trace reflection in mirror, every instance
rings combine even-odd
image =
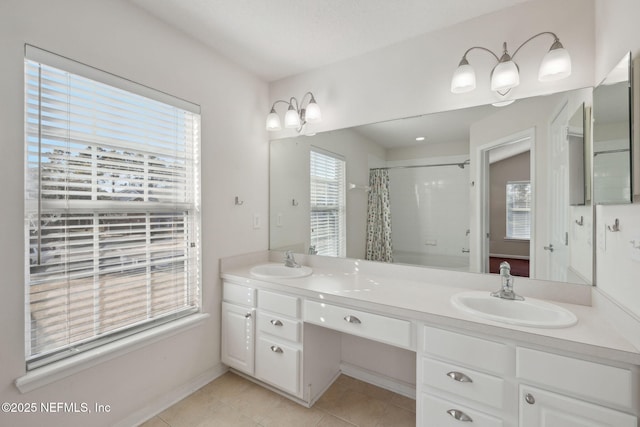
[[[481,230],[481,208],[477,206],[484,180],[480,178],[478,152],[491,144],[522,132],[531,134],[526,155],[531,158],[530,207],[512,203],[512,212],[517,216],[525,209],[530,209],[529,238],[520,233],[520,222],[512,220],[512,229],[507,233],[507,214],[502,221],[502,230],[490,231],[494,240],[516,240],[528,250],[522,255],[502,246],[494,255],[526,259],[529,277],[591,284],[592,257],[590,208],[585,201],[570,207],[568,173],[558,179],[548,163],[550,141],[548,135],[555,119],[558,137],[564,135],[566,146],[570,115],[585,103],[591,104],[591,88],[552,95],[520,100],[507,107],[482,106],[319,133],[311,136],[271,140],[270,177],[270,249],[336,255],[325,250],[345,238],[346,257],[476,272],[489,272],[488,258],[482,258],[482,247],[489,244]],[[320,176],[311,170],[311,152],[322,152],[330,158],[341,159],[346,167],[341,185],[345,190],[345,205],[343,210],[332,197],[334,177],[327,174]],[[543,248],[551,244],[552,221],[561,214],[549,212],[550,188],[561,184],[566,196],[561,206],[562,217],[556,231],[561,238],[557,244],[563,247],[551,252]],[[524,188],[518,184],[526,179],[515,177],[509,180],[513,195]],[[552,256],[562,252],[566,253],[561,266],[552,267]],[[502,198],[502,214],[507,212],[507,180]],[[577,257],[586,265],[571,265]],[[551,275],[554,268],[565,273]],[[500,226],[488,224],[490,230]]]
[[[632,195],[631,180],[632,163],[631,116],[631,56],[629,52],[620,62],[593,91],[593,173],[594,203],[601,204],[630,203]]]

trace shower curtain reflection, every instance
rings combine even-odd
[[[469,270],[469,262],[469,168],[460,163],[443,163],[420,166],[389,168],[389,181],[393,247],[393,262],[404,264],[417,264],[427,266],[460,270]]]
[[[380,169],[371,169],[369,179],[369,188],[367,210],[367,234],[365,259],[370,260],[386,262],[393,262],[393,255],[391,235],[391,217],[389,195],[389,174],[388,170]]]

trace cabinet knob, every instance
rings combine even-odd
[[[272,319],[271,321],[270,319],[270,323],[274,326],[283,326],[283,323],[279,320]]]
[[[356,316],[348,315],[344,317],[344,320],[350,323],[357,324],[361,324],[361,322]]]
[[[450,415],[450,416],[459,421],[466,422],[473,422],[472,418],[463,412],[459,410],[453,409],[451,409],[446,412]]]
[[[283,353],[282,347],[281,349],[279,346],[271,346],[270,348],[272,352],[279,353]]]
[[[250,312],[249,312],[245,314],[245,318],[247,319],[252,317],[252,313]]]
[[[535,403],[535,399],[533,395],[529,393],[528,392],[525,396],[525,401],[529,404],[533,405]]]
[[[454,380],[458,382],[469,383],[473,383],[472,379],[463,373],[455,371],[452,371],[445,374],[449,377]]]

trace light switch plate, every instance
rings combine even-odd
[[[261,219],[260,214],[255,213],[253,216],[253,228],[255,229],[259,229],[261,226]]]

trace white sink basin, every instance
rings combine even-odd
[[[577,317],[570,311],[556,305],[536,299],[527,298],[523,301],[507,300],[491,296],[488,292],[475,291],[456,294],[451,299],[452,304],[457,308],[472,315],[491,320],[515,325],[542,328],[562,328],[571,326],[577,323]]]
[[[258,278],[265,279],[275,279],[298,278],[308,276],[312,274],[312,269],[306,266],[296,267],[287,267],[279,263],[269,263],[252,267],[250,270],[250,274]]]

